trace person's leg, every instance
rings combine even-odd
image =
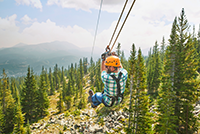
[[[102,97],[103,97],[102,93],[98,92],[97,93],[93,95],[91,99],[92,99],[93,104],[96,106],[100,105],[102,102]]]

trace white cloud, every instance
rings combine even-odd
[[[15,20],[17,17],[17,15],[15,14],[9,17],[4,18],[0,18],[0,38],[1,36],[0,43],[0,47],[9,47],[15,45],[19,37],[19,27],[16,26],[16,22]]]
[[[28,15],[24,15],[20,20],[21,20],[23,24],[27,25],[32,23],[38,20],[35,18],[36,19],[31,19]]]
[[[76,10],[81,9],[86,11],[90,11],[88,10],[92,7],[89,5],[95,5],[94,1],[92,0],[83,0],[85,1],[77,0],[48,0],[47,5],[51,5],[55,4],[64,8],[75,8]]]
[[[130,50],[132,44],[135,43],[136,47],[140,47],[142,49],[148,48],[154,46],[156,39],[160,43],[164,35],[167,43],[168,41],[171,30],[172,23],[175,17],[180,15],[182,8],[184,8],[189,23],[193,23],[196,27],[196,31],[199,30],[200,14],[200,10],[197,5],[200,5],[200,1],[192,0],[188,3],[187,0],[182,0],[181,4],[179,0],[175,1],[171,0],[165,1],[152,0],[151,3],[144,0],[136,1],[136,2],[128,19],[116,43],[120,42],[122,46],[122,49]],[[4,19],[0,17],[0,33],[1,37],[6,37],[0,39],[0,45],[6,43],[9,47],[21,42],[29,44],[33,44],[47,42],[56,41],[54,40],[63,41],[67,41],[76,45],[80,47],[87,46],[92,48],[94,37],[91,31],[94,31],[94,29],[87,30],[78,26],[74,22],[74,26],[68,26],[66,27],[57,25],[56,22],[53,22],[49,19],[44,22],[39,23],[36,19],[33,19],[26,15],[21,19],[24,24],[31,24],[26,27],[22,32],[19,32],[19,28],[15,24],[16,14]],[[88,11],[93,8],[99,9],[100,0],[84,0],[84,2],[79,0],[48,0],[47,4],[50,5],[56,4],[62,7],[81,9]],[[117,17],[116,21],[111,24],[109,28],[104,30],[97,35],[95,46],[103,48],[109,43],[112,34],[116,25]],[[105,0],[103,6],[104,10],[111,12],[120,12],[124,1],[120,0],[116,0],[116,4],[112,5],[113,0]],[[100,21],[106,21],[105,19]]]
[[[21,5],[20,4],[29,6],[30,5],[31,5],[36,8],[39,8],[42,12],[42,5],[40,0],[14,0],[18,3],[17,4]]]
[[[34,22],[30,27],[26,27],[22,32],[19,32],[19,27],[16,26],[16,24],[15,20],[17,16],[13,15],[9,17],[4,19],[0,18],[0,36],[4,37],[0,39],[0,47],[10,47],[15,45],[19,43],[34,44],[46,42],[49,42],[57,40],[60,41],[67,41],[76,45],[80,47],[86,47],[91,45],[93,37],[91,33],[84,29],[76,25],[72,27],[68,26],[69,27],[65,27],[57,26],[56,23],[48,19],[46,22]]]

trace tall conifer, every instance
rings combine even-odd
[[[60,90],[60,95],[58,96],[59,100],[57,103],[57,107],[59,111],[59,113],[62,113],[64,110],[64,105],[62,92]]]
[[[52,72],[50,67],[49,70],[49,74],[50,88],[50,95],[52,95],[56,92],[55,91],[53,80],[53,77]]]
[[[0,104],[0,133],[3,133],[4,132],[4,128],[5,126],[4,127],[5,123],[4,116],[2,107],[1,106]]]
[[[21,96],[21,100],[22,110],[24,114],[25,112],[25,118],[30,120],[31,119],[35,118],[37,110],[36,109],[36,100],[37,95],[36,82],[33,72],[34,71],[29,68],[31,67],[28,67],[27,77],[26,75],[24,86],[22,90]]]
[[[46,115],[47,110],[49,106],[49,101],[47,93],[47,88],[45,78],[46,77],[45,70],[42,70],[42,72],[40,76],[40,83],[39,88],[37,94],[37,107],[36,105],[37,109],[38,115],[43,116],[45,113]]]
[[[4,133],[10,133],[13,129],[14,125],[15,107],[15,101],[11,93],[11,90],[7,88],[9,87],[8,84],[8,78],[5,72],[5,69],[3,69],[3,74],[2,83],[3,81],[2,86],[0,92],[1,92],[0,95],[1,95],[0,98],[0,106],[2,106],[2,110],[4,115],[5,124],[4,129]]]

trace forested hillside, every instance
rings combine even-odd
[[[62,127],[49,130],[53,121],[53,116],[60,115],[56,118],[73,117],[73,121],[80,120],[86,120],[92,122],[92,120],[97,118],[97,122],[90,123],[93,124],[97,123],[104,128],[109,128],[112,130],[103,129],[101,133],[111,133],[146,134],[196,134],[200,132],[200,104],[198,103],[200,78],[199,74],[200,68],[200,27],[197,34],[193,25],[193,33],[183,8],[179,17],[175,17],[173,23],[169,39],[162,38],[161,45],[156,40],[154,47],[150,50],[147,58],[144,58],[140,48],[136,51],[136,44],[132,44],[131,54],[128,59],[125,58],[124,53],[121,49],[122,44],[118,44],[116,51],[121,60],[123,67],[127,70],[129,74],[124,95],[125,98],[122,104],[108,108],[102,104],[97,108],[93,110],[97,113],[96,117],[83,119],[80,115],[80,110],[92,110],[91,106],[87,103],[88,90],[92,89],[96,92],[103,91],[104,86],[101,80],[101,71],[100,73],[101,58],[94,62],[94,59],[80,58],[79,63],[71,63],[71,65],[59,67],[59,64],[55,64],[53,68],[48,68],[42,67],[40,75],[36,75],[33,68],[29,66],[25,77],[9,78],[6,74],[5,69],[3,69],[3,76],[0,80],[0,133],[17,133],[21,134],[35,132],[36,128],[32,125],[47,118],[52,122],[47,123],[43,128],[37,131],[41,133],[48,132],[54,132],[58,133],[69,132],[83,133],[83,129],[87,129],[87,127],[74,126],[74,129],[67,128],[65,124],[60,123]],[[112,113],[116,114],[121,112],[126,113],[124,118],[119,119],[121,124],[119,129],[115,129],[114,125],[110,127],[104,118]],[[87,126],[83,124],[82,126]]]

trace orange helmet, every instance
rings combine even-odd
[[[106,58],[105,65],[107,66],[111,66],[118,67],[122,64],[120,64],[120,59],[116,56],[110,56]]]

